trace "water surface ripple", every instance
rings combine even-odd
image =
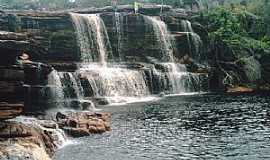
[[[112,132],[101,135],[95,135],[78,139],[76,144],[68,146],[58,151],[55,156],[54,160],[152,160],[150,159],[161,160],[202,159],[242,160],[270,159],[270,99],[268,96],[256,95],[228,96],[222,95],[188,95],[190,96],[168,97],[159,101],[153,102],[130,104],[122,106],[109,106],[102,109],[112,113]]]

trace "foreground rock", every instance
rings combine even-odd
[[[70,136],[77,137],[88,136],[92,134],[100,134],[111,130],[109,122],[111,117],[110,118],[110,114],[106,113],[102,113],[82,112],[78,112],[76,113],[69,113],[67,114],[57,113],[56,117],[60,128],[61,128],[67,132]]]
[[[32,160],[50,160],[50,158],[62,142],[61,140],[63,139],[61,133],[57,128],[57,124],[51,121],[41,121],[34,119],[29,119],[29,122],[25,121],[20,123],[20,120],[12,121],[4,121],[0,122],[0,160],[10,160],[8,159],[17,160],[23,160],[27,159]]]
[[[20,115],[23,111],[23,109],[24,105],[22,104],[12,104],[4,103],[0,103],[0,120],[3,120],[15,118],[15,117]]]

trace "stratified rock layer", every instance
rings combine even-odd
[[[24,105],[22,104],[12,104],[4,103],[0,103],[0,120],[3,120],[15,118],[15,117],[20,115],[23,111]]]

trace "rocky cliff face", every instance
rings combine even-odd
[[[72,60],[76,59],[76,40],[75,40],[73,27],[68,14],[62,13],[57,14],[53,13],[2,13],[1,18],[5,27],[2,26],[2,30],[20,33],[25,33],[30,43],[29,48],[24,48],[25,52],[28,52],[33,60],[57,59]]]
[[[157,64],[161,61],[167,61],[163,58],[164,54],[160,45],[161,40],[157,38],[156,27],[149,18],[149,16],[159,19],[166,23],[170,32],[170,38],[174,40],[173,49],[173,58],[175,62],[181,63],[187,65],[187,70],[196,73],[211,73],[210,80],[211,88],[215,90],[226,90],[223,81],[226,76],[223,71],[212,69],[211,71],[205,66],[209,65],[214,68],[217,67],[216,61],[224,60],[223,69],[241,76],[239,82],[257,82],[260,78],[267,82],[267,77],[268,67],[267,62],[262,59],[262,65],[258,63],[254,63],[254,59],[246,59],[245,63],[234,65],[229,65],[225,62],[238,58],[233,56],[223,55],[227,51],[221,48],[219,52],[218,58],[211,56],[210,52],[214,52],[210,46],[214,44],[209,44],[207,33],[201,25],[193,20],[190,23],[191,14],[180,9],[173,9],[169,6],[164,6],[162,15],[160,12],[160,6],[146,6],[140,9],[140,14],[134,14],[132,6],[120,6],[116,14],[112,7],[108,7],[97,9],[71,10],[75,13],[92,14],[98,13],[104,22],[107,31],[110,44],[108,62],[123,62],[133,69],[145,72],[146,78],[150,82],[152,74],[151,71],[153,67],[165,73],[168,68]],[[0,94],[3,95],[1,101],[12,103],[24,103],[28,106],[35,101],[35,107],[37,107],[39,102],[48,98],[47,90],[48,90],[48,75],[54,69],[61,71],[71,72],[71,74],[63,74],[64,78],[70,77],[78,67],[76,63],[80,61],[80,47],[77,40],[75,28],[69,11],[63,12],[11,12],[1,13],[0,29],[3,30],[0,34],[0,47],[2,56],[1,63],[2,89]],[[170,86],[164,81],[161,87],[158,78],[153,78],[150,85],[153,93],[159,93],[167,87],[167,91]],[[258,74],[250,74],[249,63],[256,64],[260,70],[262,66],[262,77]],[[30,60],[46,63],[45,64],[23,61],[18,61],[18,57],[24,53],[28,54]],[[82,84],[87,86],[86,77],[80,76]],[[93,91],[89,91],[85,90],[85,94],[91,95]],[[70,90],[70,84],[67,84],[66,90]],[[164,79],[169,79],[168,75],[164,75]],[[37,97],[42,92],[43,96]],[[26,96],[21,96],[25,93]]]
[[[7,63],[8,66],[15,66],[21,68],[21,71],[15,69],[16,72],[20,72],[23,78],[19,80],[21,86],[24,86],[21,90],[16,90],[17,95],[27,95],[20,98],[22,102],[25,102],[26,108],[34,106],[37,111],[40,101],[45,101],[48,97],[48,75],[52,69],[51,66],[60,71],[65,71],[74,72],[77,68],[76,62],[80,62],[80,49],[77,40],[75,28],[69,12],[55,12],[51,13],[43,12],[8,12],[1,14],[1,30],[5,31],[2,35],[2,39],[9,39],[2,44],[8,47],[1,47],[2,50],[9,54],[9,56],[5,55],[5,59],[2,64]],[[132,6],[120,6],[116,14],[112,7],[108,7],[97,9],[74,10],[71,12],[89,14],[94,14],[98,13],[104,22],[110,43],[108,57],[108,62],[125,62],[130,68],[137,69],[144,71],[148,76],[149,82],[152,74],[147,70],[151,70],[151,66],[162,61],[168,61],[164,55],[160,40],[156,32],[156,27],[148,16],[163,20],[167,25],[171,33],[170,38],[175,40],[173,45],[174,59],[177,62],[188,64],[188,70],[195,72],[206,72],[201,70],[196,63],[204,59],[202,57],[203,45],[199,35],[194,36],[191,24],[187,21],[188,15],[184,10],[174,10],[169,6],[164,6],[162,15],[160,17],[160,6],[146,6],[140,9],[140,14],[134,14]],[[48,65],[33,62],[18,64],[17,57],[23,53],[27,54],[32,61],[47,63]],[[150,84],[154,93],[159,93],[163,89],[169,90],[169,84],[163,84],[167,86],[160,87],[159,81],[155,84]],[[158,68],[163,71],[169,70],[160,65]],[[169,79],[164,74],[164,79]],[[6,92],[2,95],[8,95]],[[14,99],[20,99],[16,96]],[[12,43],[9,45],[5,44]]]
[[[30,43],[29,47],[24,49],[30,56],[32,60],[55,61],[59,60],[63,61],[74,61],[79,60],[79,49],[76,41],[76,37],[72,21],[68,12],[51,13],[39,12],[21,12],[17,13],[1,13],[2,26],[0,24],[1,30],[21,33],[25,33]],[[127,58],[135,56],[139,58],[140,61],[145,61],[146,56],[151,56],[157,58],[157,59],[161,57],[160,52],[153,30],[145,19],[143,15],[159,16],[161,8],[156,6],[146,6],[140,9],[140,14],[133,14],[133,10],[132,6],[122,6],[118,8],[119,13],[118,17],[115,13],[112,7],[107,7],[100,9],[87,9],[79,11],[74,10],[73,12],[88,14],[92,14],[99,13],[104,21],[107,29],[113,52],[113,56],[118,57],[119,55],[118,47],[119,42],[117,30],[117,23],[121,23],[120,33],[122,46],[121,51],[122,56]],[[188,54],[189,50],[187,34],[183,33],[176,33],[179,32],[186,32],[182,27],[182,20],[186,19],[188,15],[182,10],[174,10],[168,6],[163,6],[163,13],[161,17],[167,24],[171,32],[172,30],[172,36],[178,39],[176,46],[180,51],[178,57]]]

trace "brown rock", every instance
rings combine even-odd
[[[58,117],[57,119],[58,121],[59,126],[65,130],[68,134],[74,137],[89,136],[87,135],[94,134],[100,134],[110,130],[110,118],[111,118],[109,113],[101,113],[83,112],[78,112],[74,113],[70,113],[66,114],[61,113],[57,113]],[[61,115],[61,118],[59,118],[59,115]]]
[[[0,103],[0,120],[11,119],[15,117],[20,115],[23,111],[24,105],[22,104],[12,104],[4,103]]]

